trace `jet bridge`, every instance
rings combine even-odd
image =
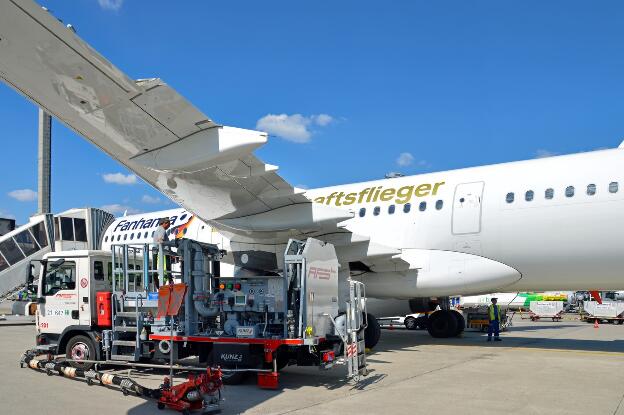
[[[29,275],[39,275],[40,260],[49,252],[66,250],[85,249],[95,250],[99,249],[104,232],[114,219],[113,215],[103,210],[94,208],[69,209],[57,215],[49,214],[43,214],[32,216],[29,222],[0,237],[0,302],[12,297],[18,297],[17,293],[24,292],[24,296],[19,295],[19,300],[28,300],[30,296],[35,294],[29,288],[33,281],[28,281]],[[30,271],[31,266],[36,269]]]

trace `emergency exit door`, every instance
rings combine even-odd
[[[460,184],[456,186],[453,205],[452,222],[452,234],[468,234],[479,233],[481,230],[481,223],[482,201],[484,182],[468,183]]]

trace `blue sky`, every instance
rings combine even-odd
[[[624,138],[624,2],[614,1],[396,1],[392,2],[336,1],[295,2],[291,1],[197,1],[193,2],[100,0],[50,1],[40,2],[60,18],[78,28],[78,34],[132,78],[161,77],[217,122],[244,128],[268,128],[272,139],[257,154],[268,163],[279,165],[282,176],[292,184],[311,188],[380,178],[390,171],[414,174],[617,146]],[[157,210],[173,206],[165,198],[87,143],[59,123],[53,122],[53,211],[82,206],[107,206],[116,213]],[[0,193],[0,216],[13,216],[23,223],[36,209],[36,192],[37,108],[3,84],[0,88],[0,126],[5,148]]]

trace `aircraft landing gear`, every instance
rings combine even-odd
[[[458,336],[465,329],[465,320],[462,314],[453,310],[439,310],[429,315],[427,328],[430,335],[435,338],[446,338]]]
[[[377,319],[371,314],[367,313],[367,317],[368,325],[364,333],[365,347],[371,349],[377,344],[380,338],[381,334],[381,328]]]

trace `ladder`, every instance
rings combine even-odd
[[[362,282],[349,280],[349,300],[347,304],[346,325],[346,329],[345,338],[343,338],[344,346],[344,358],[347,364],[348,373],[347,377],[357,382],[361,376],[365,376],[368,374],[366,357],[364,333],[368,323],[366,315],[365,294],[365,287]],[[361,323],[364,318],[364,324]]]
[[[113,293],[112,303],[113,301],[112,337],[111,352],[110,360],[138,362],[142,355],[142,341],[140,337],[142,332],[145,313],[140,310],[141,308],[143,299],[141,293],[134,293],[135,309],[131,311],[124,310],[124,298],[122,293]]]

